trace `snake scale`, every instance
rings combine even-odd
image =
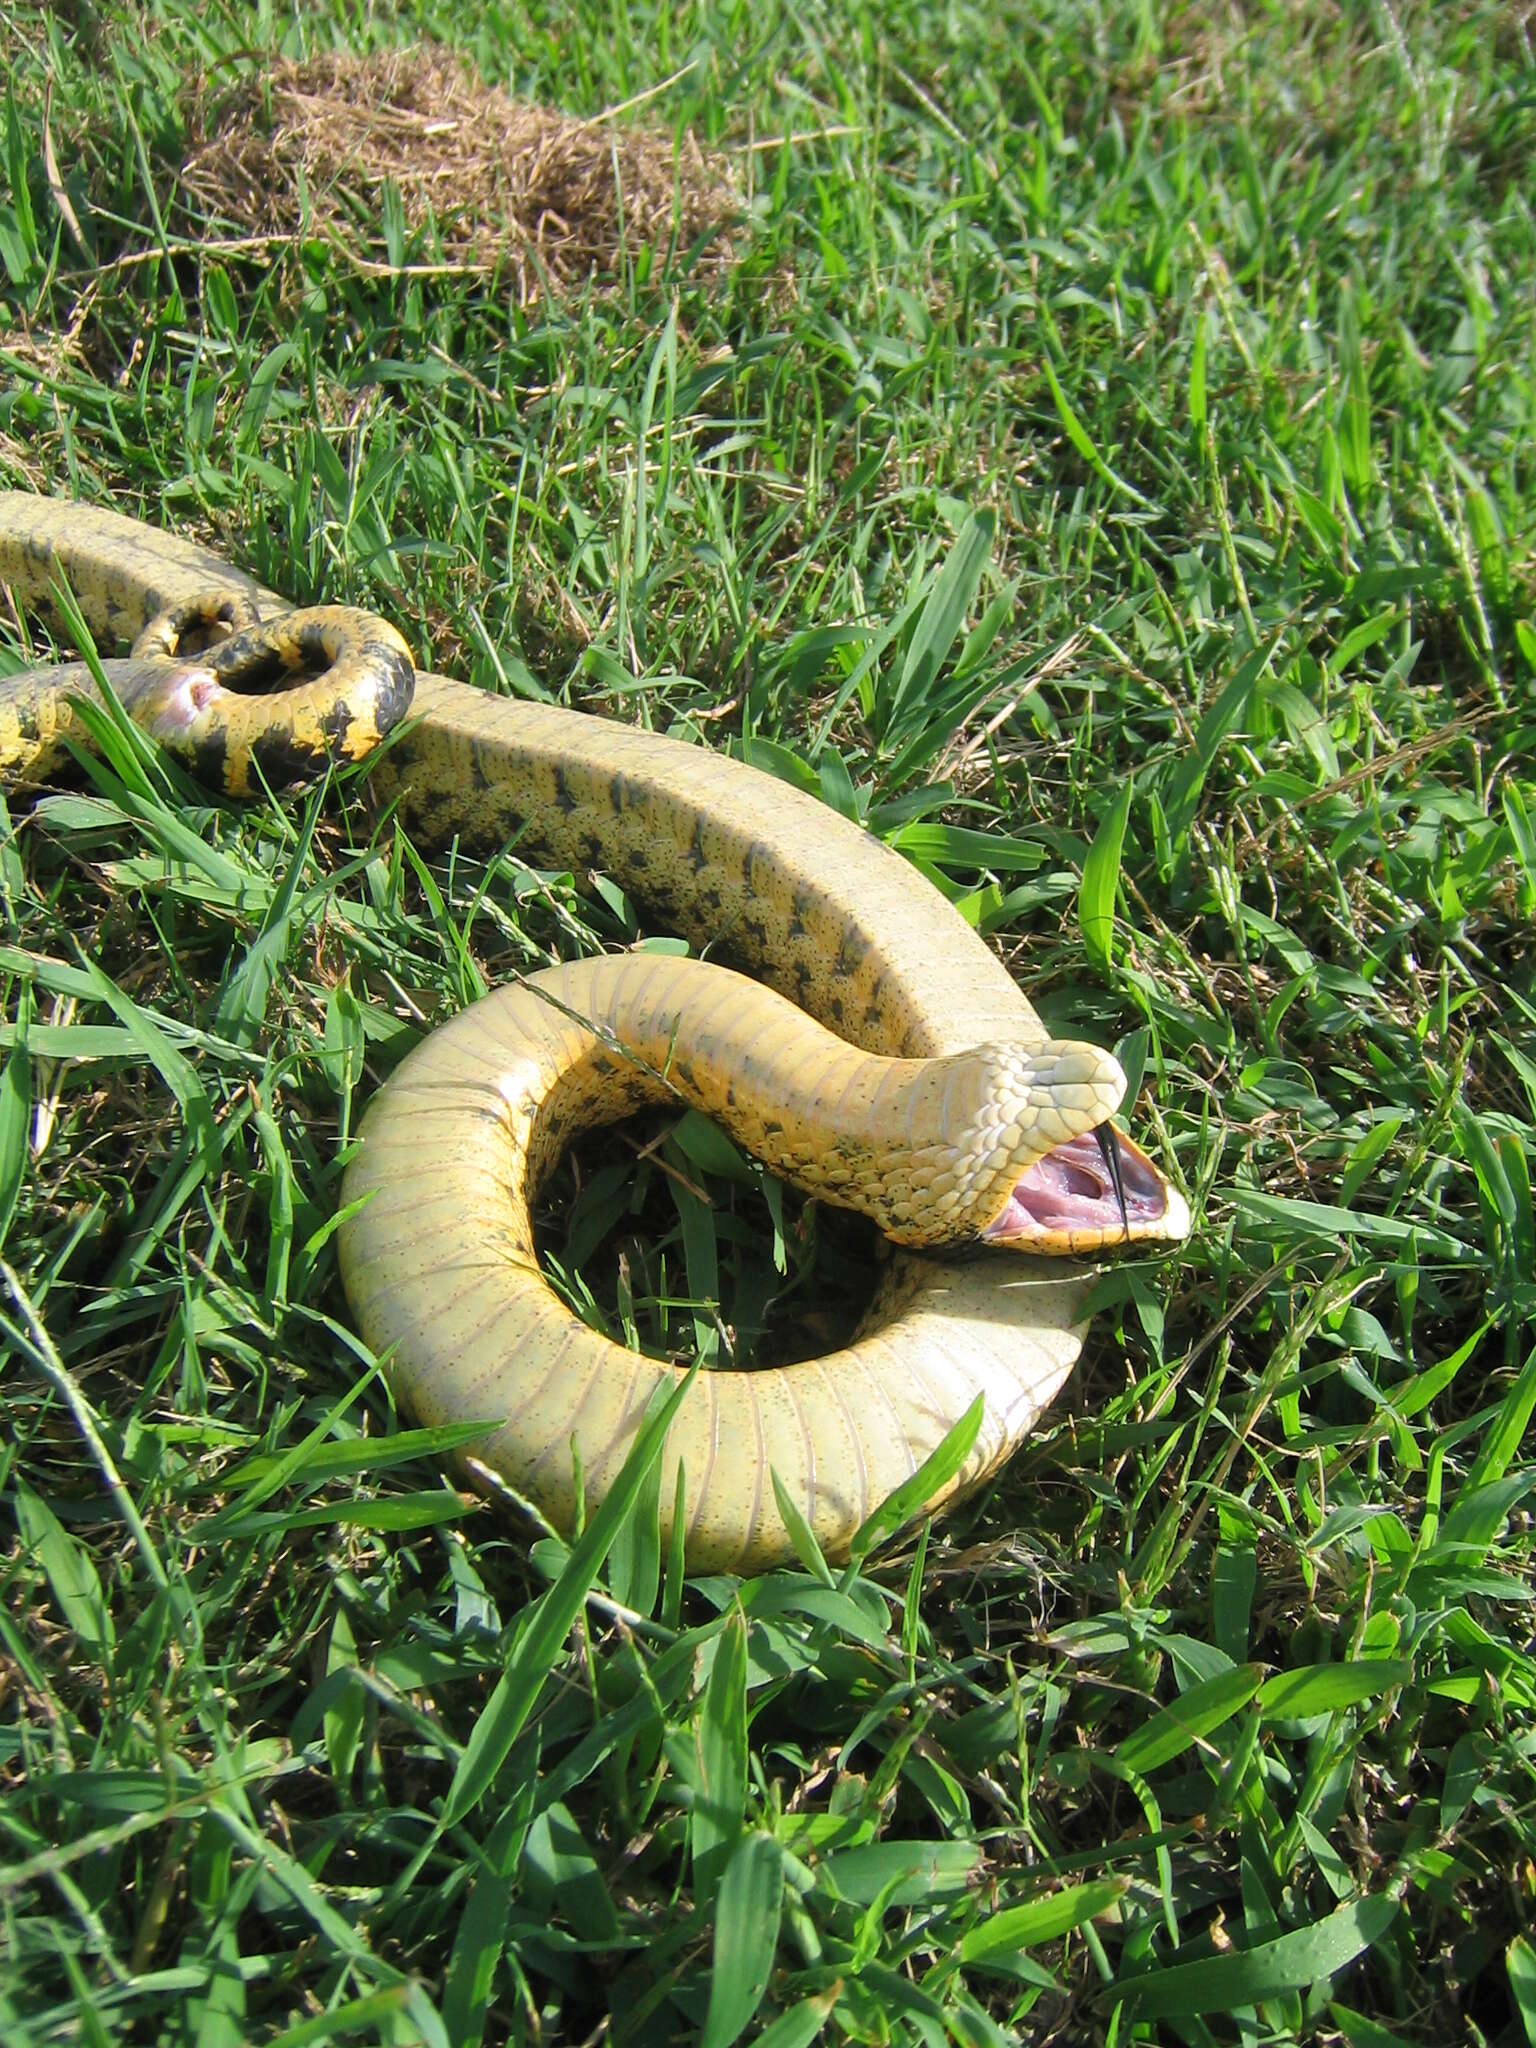
[[[666,1538],[678,1479],[689,1568],[763,1569],[793,1555],[770,1477],[775,1474],[831,1558],[980,1396],[984,1419],[965,1467],[928,1505],[969,1492],[1009,1454],[1069,1373],[1081,1342],[1085,1273],[1041,1256],[1186,1235],[1185,1201],[1128,1140],[1104,1135],[1125,1081],[1109,1053],[1051,1039],[999,960],[918,872],[855,825],[785,784],[708,750],[545,704],[510,700],[422,672],[407,721],[372,762],[370,788],[424,845],[521,854],[611,876],[662,923],[751,973],[645,952],[557,967],[498,990],[431,1034],[398,1068],[371,1104],[345,1181],[340,1266],[357,1327],[383,1358],[397,1399],[423,1422],[484,1422],[472,1452],[565,1529],[610,1486],[657,1389],[682,1372],[602,1338],[559,1302],[537,1269],[530,1214],[540,1181],[573,1133],[661,1098],[701,1107],[751,1150],[826,1200],[865,1209],[901,1244],[859,1335],[844,1350],[771,1370],[701,1372],[669,1429],[660,1491]],[[0,492],[0,576],[21,608],[48,608],[63,577],[95,635],[135,644],[106,673],[131,713],[231,795],[370,750],[405,714],[404,643],[366,613],[301,614],[208,551],[107,511]],[[0,683],[0,776],[35,783],[58,760],[85,670],[38,669]],[[926,1255],[989,1240],[1008,1248],[960,1260]],[[296,686],[262,697],[246,689],[299,675]]]

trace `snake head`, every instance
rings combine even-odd
[[[985,1089],[971,1107],[967,1144],[976,1163],[974,1215],[980,1219],[974,1233],[983,1243],[1031,1253],[1088,1254],[1133,1242],[1182,1240],[1190,1228],[1188,1204],[1150,1159],[1109,1121],[1127,1090],[1124,1073],[1111,1054],[1091,1045],[1061,1041],[1034,1048],[984,1047],[974,1055],[985,1075]]]

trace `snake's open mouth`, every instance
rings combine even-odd
[[[1033,1246],[1058,1245],[1063,1238],[1082,1240],[1082,1249],[1135,1239],[1184,1237],[1189,1227],[1187,1206],[1138,1147],[1108,1124],[1057,1146],[1033,1163],[1016,1185],[1005,1207],[981,1234],[987,1242],[1029,1249]]]

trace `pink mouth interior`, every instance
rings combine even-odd
[[[1062,1232],[1097,1232],[1112,1240],[1141,1225],[1158,1222],[1167,1212],[1166,1188],[1138,1150],[1122,1141],[1116,1146],[1124,1205],[1123,1215],[1108,1166],[1092,1131],[1058,1146],[1033,1163],[1017,1184],[1004,1210],[982,1233],[987,1241],[1026,1242],[1031,1238]]]

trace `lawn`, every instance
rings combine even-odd
[[[206,541],[292,599],[364,603],[397,623],[424,667],[733,750],[822,796],[906,853],[994,944],[1055,1029],[1115,1046],[1140,1090],[1127,1122],[1192,1198],[1196,1234],[1173,1255],[1106,1264],[1084,1360],[1031,1443],[965,1510],[847,1567],[678,1584],[635,1517],[605,1565],[456,1485],[401,1421],[346,1316],[332,1234],[344,1147],[380,1075],[432,1024],[519,969],[637,940],[646,915],[609,881],[411,848],[352,770],[312,797],[227,807],[126,747],[0,809],[0,2029],[8,2048],[81,2043],[1034,2043],[1536,2043],[1536,1647],[1532,1641],[1536,1081],[1536,21],[1513,0],[698,4],[0,4],[0,485],[100,502]],[[550,1200],[546,1254],[593,1317],[675,1356],[712,1328],[761,1358],[815,1348],[857,1308],[869,1247],[830,1216],[781,1198],[750,1173],[698,1180],[711,1148],[666,1125],[587,1142]],[[236,118],[269,118],[275,63],[426,42],[462,52],[482,85],[588,118],[638,194],[601,246],[494,261],[494,151],[439,184],[427,218],[406,170],[373,185],[346,154],[283,159],[240,211]],[[47,659],[50,629],[5,609],[0,664]]]

